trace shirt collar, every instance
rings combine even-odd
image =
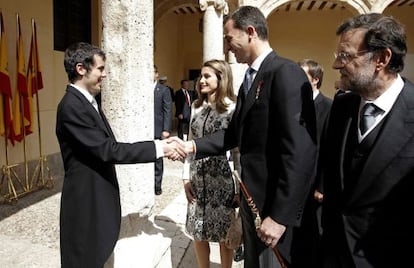
[[[404,86],[404,82],[399,74],[398,73],[397,77],[390,87],[381,95],[376,99],[373,101],[369,101],[362,99],[361,102],[361,107],[367,103],[369,102],[373,103],[378,107],[387,113],[391,110],[392,107],[402,90]]]
[[[94,98],[94,96],[93,96],[86,90],[74,84],[71,84],[71,86],[78,90],[82,95],[84,95],[89,102],[92,103],[92,101]]]
[[[319,94],[321,92],[317,89],[318,90],[313,90],[313,99],[314,101]]]
[[[270,48],[265,49],[262,54],[259,55],[253,62],[250,67],[251,68],[255,70],[256,73],[259,69],[262,63],[269,53],[270,54],[272,52],[272,48],[268,47]]]

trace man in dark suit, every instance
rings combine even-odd
[[[195,158],[200,158],[213,154],[223,153],[232,148],[239,147],[242,179],[253,199],[261,216],[261,223],[256,230],[254,216],[244,198],[240,204],[243,227],[244,259],[244,268],[267,268],[280,267],[272,248],[276,246],[287,263],[291,261],[290,256],[294,227],[300,224],[305,202],[311,187],[315,164],[316,146],[315,114],[310,84],[303,70],[293,61],[280,57],[272,50],[268,41],[268,33],[266,19],[258,8],[249,6],[242,6],[227,18],[224,25],[225,44],[227,49],[234,53],[238,63],[247,63],[254,71],[250,72],[253,76],[250,89],[247,88],[247,83],[243,83],[239,91],[235,113],[227,129],[183,144],[187,153],[196,152]]]
[[[317,62],[311,59],[304,59],[298,62],[299,66],[304,70],[307,76],[312,87],[313,96],[315,108],[317,128],[317,132],[318,144],[320,143],[320,139],[325,128],[332,103],[332,99],[329,98],[322,93],[320,89],[322,85],[323,81],[323,77],[324,71],[322,66]]]
[[[351,92],[336,96],[333,103],[327,129],[327,135],[321,146],[321,162],[324,178],[324,197],[322,213],[323,234],[322,239],[322,263],[318,267],[366,268],[379,267],[407,267],[412,261],[412,251],[410,245],[414,236],[414,222],[409,214],[412,208],[414,181],[414,85],[399,74],[404,69],[404,58],[407,51],[405,28],[393,18],[378,13],[370,13],[350,18],[339,26],[336,33],[339,37],[333,68],[340,72],[341,88]]]
[[[167,77],[165,76],[159,77],[159,80],[158,80],[160,84],[168,88],[170,92],[172,102],[174,103],[175,101],[175,93],[173,88],[167,84]]]
[[[177,133],[179,138],[182,139],[184,138],[184,134],[187,135],[188,133],[189,123],[191,111],[192,95],[189,91],[189,81],[184,79],[185,80],[181,80],[181,88],[176,92],[175,97],[176,116],[178,121],[177,128]]]
[[[110,255],[118,238],[120,227],[121,215],[119,189],[115,168],[115,164],[126,164],[152,162],[164,155],[174,158],[174,147],[165,140],[125,143],[117,142],[107,121],[94,97],[100,93],[102,80],[106,77],[105,66],[105,54],[102,50],[87,43],[76,43],[68,48],[65,53],[64,64],[70,83],[67,87],[66,92],[58,106],[57,113],[56,132],[62,155],[65,172],[61,199],[60,224],[61,267],[102,267]]]
[[[170,89],[163,85],[158,81],[159,75],[158,68],[154,64],[154,139],[165,139],[170,136],[172,120],[172,104]],[[158,158],[155,163],[155,195],[162,195],[163,162],[163,158]]]
[[[296,263],[300,267],[316,267],[318,253],[320,248],[320,242],[322,230],[321,227],[321,204],[323,197],[321,183],[318,172],[317,174],[306,204],[301,225],[297,231],[298,244],[294,253],[301,257],[298,261],[302,260],[302,263]],[[310,59],[304,59],[298,62],[299,66],[303,69],[307,76],[312,87],[316,115],[317,131],[317,147],[319,151],[319,145],[325,131],[332,103],[332,99],[329,98],[322,94],[320,90],[323,80],[324,71],[322,66],[314,60]]]

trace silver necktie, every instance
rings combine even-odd
[[[366,103],[363,107],[361,111],[360,118],[360,127],[361,135],[364,135],[365,132],[370,129],[375,122],[375,117],[382,113],[382,110],[372,103]]]

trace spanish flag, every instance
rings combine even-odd
[[[0,42],[0,136],[7,136],[12,144],[14,144],[14,136],[12,124],[12,95],[10,79],[8,68],[7,48],[5,30],[2,13],[0,10],[0,24],[1,29]]]
[[[32,19],[32,36],[30,50],[28,66],[27,74],[28,90],[33,95],[37,94],[38,90],[42,89],[43,87],[43,81],[40,66],[37,42],[37,36],[36,25],[34,19]]]
[[[24,52],[23,42],[22,38],[19,15],[17,13],[17,32],[16,55],[17,79],[15,96],[14,101],[14,111],[13,126],[15,135],[14,139],[18,141],[22,141],[25,136],[32,133],[32,126],[31,126],[33,110],[32,99],[32,94],[28,91],[26,75]]]

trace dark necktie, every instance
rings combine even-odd
[[[243,83],[244,94],[246,97],[251,86],[253,79],[253,74],[255,71],[255,70],[249,67],[246,71]]]
[[[372,103],[366,103],[363,107],[361,111],[360,118],[360,127],[361,135],[365,135],[364,134],[375,122],[375,117],[382,113],[383,111],[374,104]]]

